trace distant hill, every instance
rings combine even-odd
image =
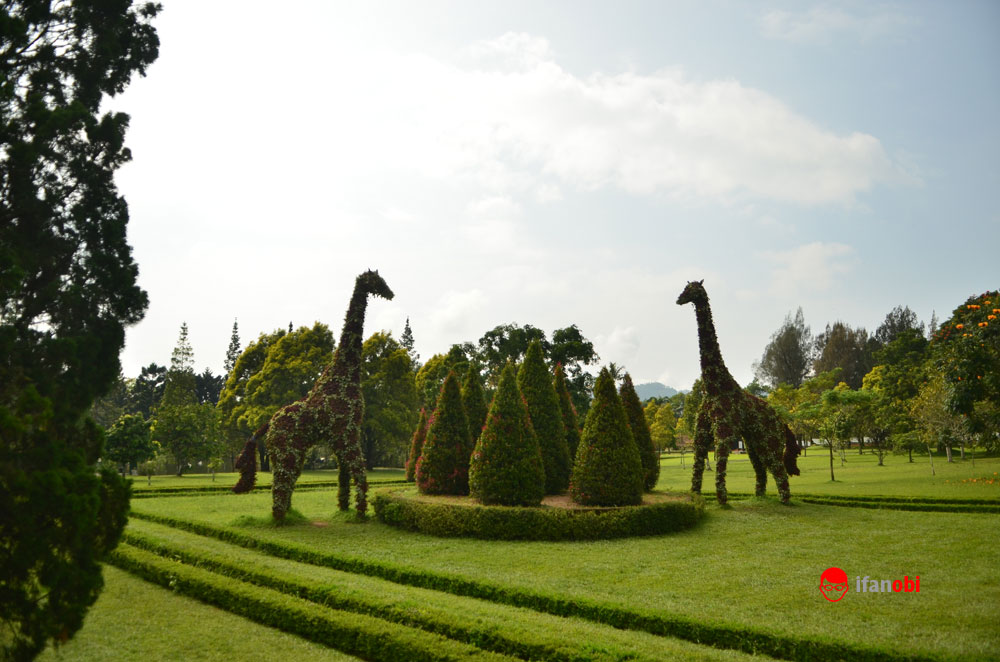
[[[635,390],[641,402],[653,397],[658,398],[671,397],[679,392],[675,389],[658,382],[653,382],[635,385]]]

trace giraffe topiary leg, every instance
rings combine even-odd
[[[766,495],[767,473],[767,468],[763,460],[760,456],[760,452],[756,446],[756,442],[745,441],[748,456],[755,472],[756,478],[755,495],[759,497]]]
[[[719,436],[716,448],[716,494],[717,500],[720,505],[727,505],[728,495],[726,485],[726,473],[731,444],[735,439],[729,436]]]
[[[711,421],[704,403],[700,408],[696,420],[696,426],[694,442],[695,452],[693,467],[691,492],[701,494],[703,474],[706,459],[713,437],[711,429]]]
[[[773,464],[772,470],[778,490],[780,498],[782,503],[788,503],[790,499],[790,490],[789,486],[788,475],[780,460]]]
[[[344,511],[348,510],[350,505],[350,489],[351,473],[347,465],[344,457],[344,453],[337,454],[338,468],[338,504],[339,510]]]
[[[300,402],[296,402],[278,411],[272,419],[266,438],[272,465],[272,515],[275,520],[282,521],[290,507],[292,493],[303,466],[306,452],[311,445],[308,432],[313,418],[309,409]]]

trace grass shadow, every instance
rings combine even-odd
[[[310,524],[311,520],[303,515],[298,511],[294,509],[289,509],[286,514],[284,520],[276,520],[270,515],[261,516],[249,515],[241,515],[231,522],[231,526],[247,528],[278,528]]]

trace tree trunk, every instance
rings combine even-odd
[[[834,454],[832,440],[829,445],[830,459],[830,468],[831,482],[835,481],[834,472]]]
[[[930,445],[929,447],[928,445],[928,451],[932,473],[932,477],[933,475],[934,477],[935,473],[933,462],[933,458]]]
[[[907,450],[908,450],[909,463],[913,463],[914,461],[912,455],[912,448],[908,448]]]
[[[960,447],[960,458],[963,462],[965,459],[965,444],[961,442]]]
[[[952,450],[950,444],[946,443],[945,446],[948,464],[953,462],[952,454]]]
[[[859,455],[863,455],[863,450],[864,438],[860,437],[858,441],[858,443]]]
[[[260,470],[263,472],[268,472],[270,471],[268,455],[265,443],[263,439],[259,439],[257,444],[260,462]]]

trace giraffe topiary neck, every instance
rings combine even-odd
[[[363,330],[365,314],[367,303],[367,292],[358,284],[355,288],[349,306],[340,338],[340,343],[337,349],[334,368],[345,366],[360,369],[363,340]]]
[[[707,393],[714,394],[730,389],[736,384],[725,365],[720,351],[708,300],[695,303],[698,328],[699,343],[702,377]]]

